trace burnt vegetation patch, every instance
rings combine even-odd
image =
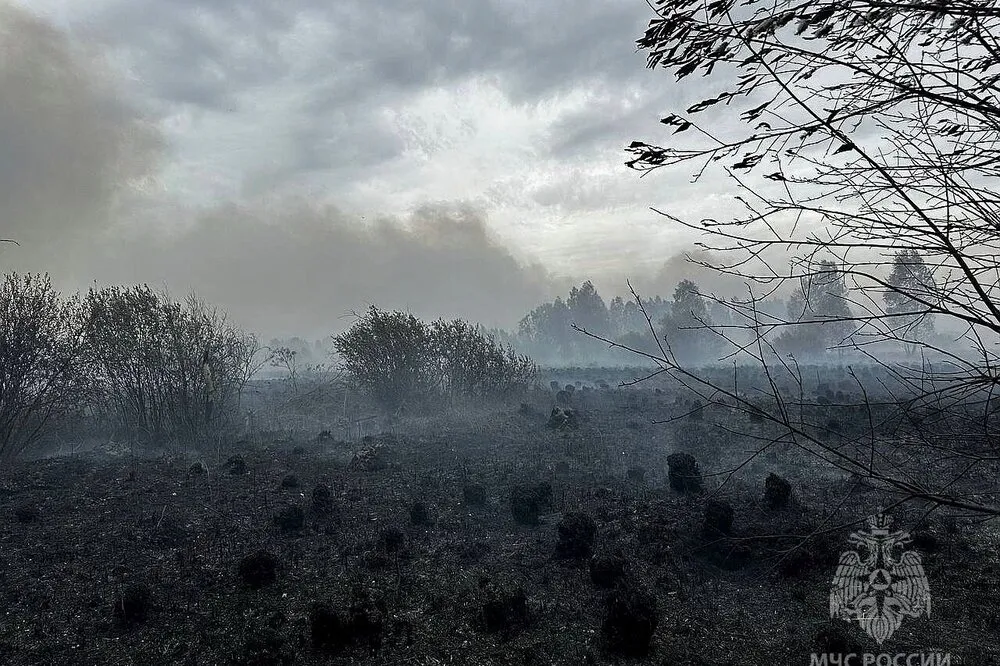
[[[590,515],[579,512],[572,512],[564,515],[557,526],[558,539],[554,554],[557,559],[585,559],[591,555],[598,529],[596,522]]]
[[[667,458],[669,483],[671,488],[682,494],[700,493],[703,487],[700,467],[694,456],[688,453],[674,453]]]
[[[280,509],[275,515],[273,520],[278,529],[284,533],[293,533],[302,530],[305,525],[305,513],[301,506],[294,504],[289,504]]]
[[[487,492],[485,487],[479,483],[466,483],[463,487],[462,494],[463,500],[467,505],[475,507],[483,507],[487,502]]]
[[[111,458],[82,464],[57,459],[27,465],[0,484],[11,543],[33,544],[44,536],[45,548],[11,548],[0,556],[0,589],[13,617],[30,618],[56,608],[71,608],[73,617],[93,618],[98,632],[128,632],[140,640],[130,649],[95,642],[82,648],[94,663],[117,663],[136,652],[155,664],[167,644],[178,662],[200,653],[214,663],[282,664],[377,659],[403,664],[414,655],[474,655],[481,663],[557,663],[563,654],[581,663],[685,663],[696,645],[710,664],[746,648],[739,637],[749,621],[778,616],[793,629],[810,612],[826,618],[830,583],[851,528],[835,527],[860,518],[846,510],[831,519],[829,498],[853,487],[849,479],[797,484],[796,502],[776,511],[761,499],[771,469],[757,467],[712,493],[688,492],[692,471],[712,473],[731,465],[696,448],[679,458],[666,455],[640,431],[633,442],[616,438],[605,452],[595,453],[605,440],[584,430],[582,441],[518,419],[510,450],[484,441],[477,425],[427,435],[372,439],[392,443],[394,464],[379,471],[352,466],[350,446],[337,456],[287,457],[294,440],[240,453],[248,473],[233,476],[221,470],[188,484],[190,461],[151,461],[134,468]],[[929,577],[990,575],[974,558],[972,531],[942,520],[914,521],[909,548],[921,551]],[[789,660],[814,643],[811,624],[793,633],[766,634],[748,650],[761,662]],[[24,644],[29,663],[45,663],[52,650],[69,656],[82,649],[58,638]],[[627,477],[629,468],[671,468],[682,473],[684,493],[672,486],[669,475],[637,483]],[[24,505],[45,507],[44,521],[18,525],[14,509]],[[989,595],[962,594],[963,603],[983,615],[990,611]],[[611,472],[604,461],[630,447],[636,453]],[[41,593],[33,581],[44,565],[53,594]],[[622,423],[609,401],[593,418]],[[299,478],[299,488],[283,490],[277,482],[289,473]],[[491,488],[501,488],[503,502],[488,502]],[[137,566],[122,567],[122,552],[129,552]]]
[[[765,482],[764,502],[769,509],[774,510],[780,509],[785,507],[789,504],[792,494],[791,484],[784,478],[774,473],[770,473]]]
[[[30,504],[25,504],[17,507],[14,511],[14,516],[16,521],[21,524],[32,524],[41,522],[41,511],[36,505]]]
[[[647,655],[650,651],[654,635],[659,624],[658,605],[656,598],[642,585],[634,581],[623,581],[607,596],[602,630],[607,649],[610,653],[629,657],[641,657]]]
[[[329,516],[335,514],[335,506],[333,496],[333,492],[329,486],[325,484],[317,484],[313,489],[311,495],[311,511],[318,516]]]
[[[506,638],[525,629],[531,620],[527,595],[522,586],[507,581],[499,582],[488,579],[482,579],[479,584],[481,589],[480,594],[481,601],[474,622],[482,631],[492,634],[500,634]]]
[[[152,589],[148,584],[141,582],[133,582],[125,585],[116,591],[114,598],[114,617],[124,626],[130,628],[145,623],[151,614],[153,593]]]
[[[537,483],[517,484],[510,489],[509,498],[511,515],[517,523],[528,526],[538,526],[541,514],[551,510],[553,506],[553,493],[551,484],[547,482]]]
[[[278,561],[274,554],[266,550],[259,550],[241,559],[238,566],[238,575],[242,582],[252,589],[259,589],[276,582]]]
[[[592,557],[589,562],[589,572],[591,580],[597,588],[610,589],[625,577],[629,570],[629,562],[622,554],[615,554],[599,554]]]
[[[318,602],[313,604],[309,612],[309,623],[311,646],[318,653],[337,654],[350,649],[358,649],[373,655],[378,653],[382,645],[384,629],[384,619],[382,614],[369,603],[356,603],[344,610],[329,602]]]

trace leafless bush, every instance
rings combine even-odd
[[[259,346],[255,338],[228,324],[223,316],[192,295],[181,304],[144,286],[110,287],[89,292],[85,301],[91,324],[89,332],[91,368],[98,391],[95,401],[98,412],[114,430],[133,440],[156,444],[174,440],[197,445],[217,436],[235,424],[241,393],[253,370]]]
[[[86,320],[78,298],[63,299],[54,289],[48,276],[5,274],[0,290],[0,461],[8,461],[35,444],[55,418],[76,411],[88,389],[84,357]]]

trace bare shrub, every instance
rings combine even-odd
[[[144,285],[129,287],[110,287],[89,292],[85,302],[91,325],[89,332],[91,369],[97,386],[96,410],[115,431],[134,441],[157,444],[180,439],[196,444],[208,441],[234,425],[241,393],[253,370],[253,363],[259,349],[257,339],[228,324],[223,316],[192,295],[180,304]]]
[[[48,426],[57,418],[75,411],[87,389],[84,353],[86,320],[77,298],[63,299],[54,289],[48,276],[10,273],[4,276],[0,291],[0,461],[8,461],[28,449],[44,435]]]

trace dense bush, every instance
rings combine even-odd
[[[344,368],[356,382],[383,406],[394,409],[404,404],[427,406],[443,397],[460,398],[504,398],[515,395],[527,388],[535,378],[537,368],[530,359],[499,343],[493,336],[462,320],[447,321],[439,320],[429,324],[403,312],[387,312],[373,307],[346,332],[334,337],[334,347],[341,358]]]
[[[226,324],[225,319],[192,296],[184,303],[177,303],[145,286],[92,289],[85,298],[63,298],[54,290],[48,276],[8,274],[0,285],[0,459],[9,459],[32,445],[60,418],[77,414],[87,406],[114,435],[145,443],[159,443],[183,437],[189,443],[210,434],[218,434],[237,410],[240,393],[249,378],[258,347],[255,339]]]
[[[431,337],[434,343],[440,369],[441,381],[447,392],[456,396],[479,398],[505,397],[521,392],[533,382],[537,371],[536,365],[526,356],[518,354],[510,347],[504,347],[491,335],[465,321],[458,319],[448,322],[439,319],[430,325]]]
[[[23,452],[44,435],[48,426],[59,417],[76,411],[89,385],[85,372],[86,318],[77,298],[63,299],[54,290],[48,276],[11,274],[4,275],[0,290],[0,460],[6,461]]]
[[[386,312],[373,307],[346,332],[334,337],[334,348],[342,360],[344,368],[360,387],[368,391],[378,403],[391,407],[397,407],[407,400],[419,396],[428,396],[439,387],[433,362],[435,358],[434,347],[428,326],[412,315],[399,312]]]
[[[88,334],[91,372],[97,386],[96,411],[112,429],[131,439],[151,443],[163,443],[175,438],[195,443],[232,424],[241,393],[252,372],[259,346],[256,339],[228,324],[222,316],[192,296],[180,304],[144,285],[129,287],[111,287],[90,291],[84,301],[90,325]]]

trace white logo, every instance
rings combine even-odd
[[[830,596],[830,618],[856,619],[865,632],[880,645],[898,629],[904,617],[930,616],[930,590],[919,553],[902,549],[910,540],[910,535],[903,531],[890,531],[891,517],[879,513],[867,518],[868,530],[851,533],[848,542],[860,548],[841,553]]]

